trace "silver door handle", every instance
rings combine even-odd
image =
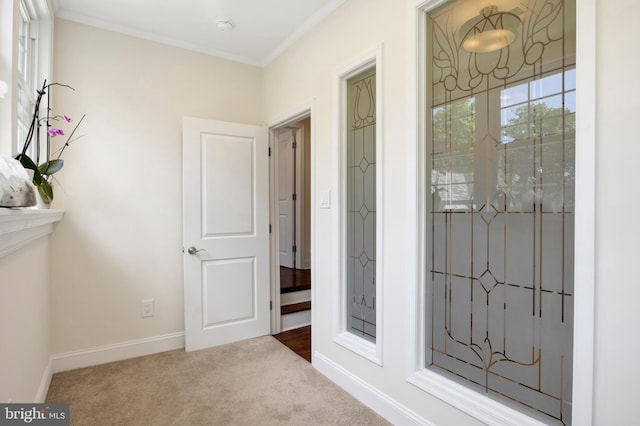
[[[189,247],[187,251],[190,255],[194,255],[200,251],[204,251],[204,249],[196,249],[196,248],[192,246],[190,247]]]

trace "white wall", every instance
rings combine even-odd
[[[474,420],[405,382],[411,373],[412,357],[411,314],[415,259],[415,142],[411,140],[407,107],[407,55],[405,1],[350,0],[325,21],[268,66],[264,74],[265,111],[268,122],[311,100],[315,101],[313,159],[315,163],[314,188],[317,203],[318,191],[328,189],[332,192],[332,210],[315,209],[314,273],[314,359],[326,360],[384,394],[436,425],[476,424]],[[639,61],[635,44],[640,37],[640,4],[631,0],[612,2],[598,0],[598,81],[597,162],[596,343],[594,424],[631,424],[636,418],[633,388],[640,380],[637,356],[640,352],[640,331],[637,326],[637,304],[640,299],[640,280],[635,272],[639,251],[640,222],[636,217],[640,201],[633,171],[640,156],[640,147],[634,122],[640,112],[640,84],[636,77]],[[384,322],[383,367],[378,367],[333,342],[332,319],[339,315],[335,284],[339,278],[338,247],[338,145],[334,131],[337,119],[332,97],[335,91],[332,75],[345,64],[377,43],[383,43],[382,92],[384,99],[382,110],[384,159],[379,173],[384,183],[384,270],[383,283]]]
[[[0,259],[0,403],[12,402],[33,402],[41,396],[37,394],[44,376],[46,380],[50,352],[49,313],[49,238],[40,238],[32,243]]]
[[[65,217],[53,235],[51,243],[52,317],[52,354],[59,354],[183,331],[182,242],[182,117],[191,116],[257,124],[262,122],[261,69],[126,36],[57,19],[54,50],[54,75],[56,81],[72,85],[76,92],[55,88],[54,112],[67,114],[77,119],[86,112],[87,116],[78,133],[84,135],[64,153],[65,167],[56,177],[54,206],[66,209]],[[155,299],[155,317],[140,319],[140,300]]]
[[[594,423],[599,425],[630,424],[637,422],[637,387],[640,380],[638,357],[640,353],[640,330],[638,316],[638,302],[640,298],[640,277],[636,270],[640,253],[640,222],[637,215],[640,210],[640,200],[636,175],[640,153],[637,122],[640,111],[640,82],[636,76],[640,64],[637,43],[640,38],[640,3],[633,0],[611,1],[597,0],[597,89],[596,212],[596,270],[595,383]]]

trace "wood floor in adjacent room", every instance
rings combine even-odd
[[[301,357],[305,359],[309,362],[311,362],[311,326],[307,326],[288,331],[273,336],[282,343]]]

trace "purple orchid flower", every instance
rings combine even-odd
[[[64,135],[64,133],[62,129],[54,128],[52,127],[48,129],[48,132],[51,137],[54,137],[60,135]]]

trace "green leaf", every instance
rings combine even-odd
[[[53,198],[53,191],[50,185],[47,181],[43,179],[40,185],[37,186],[39,192],[44,203],[49,204],[52,202]]]
[[[34,173],[32,181],[35,186],[39,186],[44,180],[37,166],[27,155],[23,154],[17,154],[14,158],[22,164],[25,169],[33,170]]]
[[[39,172],[43,175],[51,175],[57,172],[62,169],[64,163],[62,159],[54,159],[42,164],[38,168]]]

